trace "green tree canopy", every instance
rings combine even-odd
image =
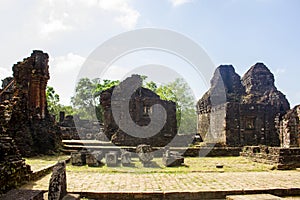
[[[50,114],[55,115],[55,116],[58,121],[59,113],[60,111],[64,111],[67,115],[71,115],[74,114],[74,111],[72,107],[71,106],[67,106],[60,104],[60,100],[59,96],[55,91],[53,87],[49,86],[47,86],[46,91],[47,107]]]
[[[147,88],[159,95],[161,99],[174,101],[176,103],[177,113],[177,121],[179,129],[179,134],[195,134],[197,126],[196,103],[192,94],[191,90],[188,85],[183,79],[179,78],[165,85],[158,85],[152,81],[146,82],[147,76],[142,76],[144,83],[143,87]],[[95,79],[91,80],[87,78],[82,78],[78,83],[76,87],[75,94],[71,99],[72,104],[75,109],[77,114],[79,114],[81,118],[88,119],[95,119],[96,116],[98,120],[103,120],[103,116],[102,109],[100,105],[99,97],[101,92],[114,86],[119,84],[119,81]]]
[[[144,83],[144,87],[150,89],[160,96],[161,99],[166,100],[170,100],[176,103],[176,110],[177,122],[178,130],[180,134],[196,134],[197,124],[196,103],[193,96],[190,88],[186,82],[182,78],[178,78],[171,82],[165,85],[157,86],[157,84],[152,81]]]
[[[86,119],[93,119],[98,118],[96,119],[102,120],[102,109],[100,105],[99,96],[101,92],[115,85],[119,84],[119,81],[107,80],[106,79],[102,80],[98,78],[90,80],[89,78],[83,78],[81,79],[80,79],[76,86],[75,91],[75,95],[71,98],[71,102],[73,106],[76,110],[76,112],[81,118]]]

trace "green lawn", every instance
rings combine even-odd
[[[68,159],[71,156],[65,155],[61,155],[59,156],[40,156],[29,158],[25,158],[25,162],[31,166],[31,170],[34,171],[36,171],[46,167],[47,166],[52,165],[58,162],[59,161]]]
[[[125,167],[121,166],[115,167],[108,167],[104,165],[100,167],[76,166],[73,166],[70,164],[67,165],[67,171],[74,172],[79,172],[86,171],[84,172],[107,173],[179,173],[202,172],[251,172],[270,171],[273,167],[272,165],[268,165],[259,163],[252,162],[245,158],[241,157],[207,157],[201,158],[185,158],[185,166],[177,167],[166,167],[162,165],[162,158],[155,158],[153,161],[153,167],[149,167],[145,168],[142,164],[137,158],[132,158],[132,167]],[[222,164],[224,167],[221,169],[216,168],[216,164]],[[101,161],[104,162],[104,159]]]

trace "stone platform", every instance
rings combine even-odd
[[[100,173],[92,172],[67,172],[67,187],[68,192],[80,194],[83,197],[94,199],[111,199],[109,200],[119,199],[187,199],[191,200],[196,199],[224,199],[229,195],[260,194],[270,194],[278,196],[300,196],[300,171],[295,170],[291,171],[250,172],[235,172],[213,173],[147,173],[143,174],[135,173]],[[50,176],[49,175],[39,180],[25,185],[22,189],[41,190],[47,190]]]

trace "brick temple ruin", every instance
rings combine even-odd
[[[217,68],[211,81],[211,87],[198,102],[197,106],[198,118],[198,132],[206,142],[213,142],[223,146],[267,145],[270,146],[280,146],[280,139],[276,124],[276,119],[280,120],[287,112],[290,108],[289,103],[284,94],[277,90],[274,83],[274,76],[266,66],[262,63],[257,63],[248,70],[242,78],[236,73],[232,65],[222,65]],[[219,101],[222,97],[222,92],[225,97],[225,101]],[[209,127],[215,123],[216,127]]]
[[[47,109],[46,88],[49,77],[48,54],[44,53],[41,51],[33,51],[30,57],[26,58],[21,62],[19,62],[13,66],[13,77],[10,77],[3,80],[3,84],[0,93],[1,100],[0,105],[1,135],[6,135],[12,138],[23,156],[30,156],[38,154],[47,154],[56,151],[60,144],[59,130],[55,123],[55,119],[49,113]]]
[[[46,92],[47,81],[49,80],[49,76],[48,55],[40,51],[33,51],[30,57],[26,58],[21,62],[19,62],[13,66],[13,77],[4,78],[0,92],[0,121],[1,125],[0,132],[0,186],[0,194],[18,186],[23,182],[29,180],[32,172],[30,166],[26,165],[23,156],[32,156],[42,154],[50,154],[56,152],[60,146],[61,141],[58,127],[55,124],[55,120],[49,113],[47,109]]]
[[[104,110],[104,133],[114,144],[124,146],[137,146],[141,144],[146,144],[157,147],[164,146],[170,142],[174,138],[177,133],[176,108],[175,102],[162,100],[159,96],[150,90],[142,87],[139,87],[133,94],[130,101],[129,105],[129,109],[130,115],[132,119],[137,125],[141,126],[145,126],[150,123],[150,119],[149,115],[152,111],[152,107],[155,103],[163,106],[167,113],[167,117],[166,122],[163,128],[156,135],[146,138],[142,138],[134,137],[126,133],[119,128],[114,119],[112,114],[111,101],[113,91],[115,87],[109,89],[102,92],[100,98],[100,103]],[[122,82],[120,84],[123,88],[134,82],[142,82],[141,77],[137,75],[133,75]],[[118,103],[123,104],[127,102],[120,102]]]
[[[232,65],[222,65],[217,68],[211,81],[211,87],[198,102],[197,106],[198,118],[198,132],[202,137],[206,143],[213,143],[218,146],[233,147],[241,146],[243,149],[240,155],[248,158],[254,161],[273,165],[276,169],[294,169],[300,167],[300,105],[290,110],[289,103],[284,94],[277,90],[274,83],[274,76],[266,66],[262,63],[257,63],[249,69],[242,78],[237,74]]]

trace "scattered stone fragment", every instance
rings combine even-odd
[[[98,167],[102,165],[101,161],[103,157],[103,153],[100,151],[95,151],[91,153],[87,153],[86,156],[86,164],[90,167]]]
[[[49,184],[48,200],[62,200],[67,194],[67,190],[66,171],[66,165],[65,161],[59,161],[53,169],[53,174],[52,172],[51,178]]]
[[[121,164],[124,166],[129,166],[131,163],[131,153],[127,151],[123,150],[121,150]]]
[[[112,167],[117,166],[118,162],[118,152],[116,151],[111,151],[107,153],[106,153],[105,157],[106,163],[108,167]]]
[[[181,166],[184,162],[184,157],[180,155],[180,153],[175,151],[171,151],[170,152],[169,147],[165,147],[165,154],[164,152],[162,162],[164,166],[169,167]]]
[[[79,152],[72,152],[71,155],[71,164],[77,166],[82,166],[86,164],[86,152],[81,151]]]
[[[154,158],[153,153],[152,147],[149,145],[142,144],[142,145],[137,146],[136,151],[137,155],[138,153],[139,160],[143,163],[144,167],[150,166],[153,159]]]

